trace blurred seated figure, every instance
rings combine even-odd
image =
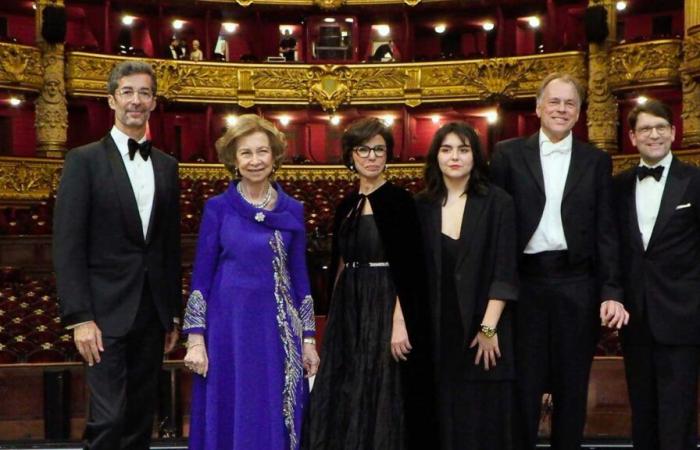
[[[280,55],[284,57],[286,61],[296,61],[295,53],[297,42],[295,38],[291,34],[291,30],[285,28],[283,36],[279,44],[279,49]]]
[[[200,48],[200,44],[199,40],[195,39],[192,42],[192,51],[190,52],[189,59],[192,61],[203,61],[203,53]]]

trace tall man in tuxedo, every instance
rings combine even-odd
[[[625,269],[622,277],[626,303],[631,315],[630,326],[621,334],[632,413],[632,429],[635,449],[676,450],[695,449],[698,441],[697,424],[698,359],[700,355],[700,170],[675,158],[670,149],[675,136],[671,110],[659,101],[651,100],[632,109],[628,117],[630,139],[641,155],[639,165],[620,174],[615,178],[614,185],[621,239],[621,255]]]
[[[576,80],[565,74],[552,74],[544,80],[537,94],[536,112],[541,122],[540,132],[525,138],[517,138],[498,143],[492,156],[491,169],[493,181],[511,194],[515,201],[521,286],[516,319],[516,357],[519,428],[524,448],[535,449],[543,392],[552,392],[553,407],[551,443],[554,449],[579,449],[585,421],[589,374],[601,321],[607,326],[620,328],[629,318],[621,302],[622,294],[619,282],[617,234],[612,206],[611,157],[589,144],[573,139],[571,131],[578,120],[584,92]]]
[[[72,150],[66,155],[54,213],[53,254],[62,323],[73,330],[76,347],[87,363],[86,378],[90,393],[90,412],[85,431],[86,449],[149,449],[156,398],[158,373],[161,367],[164,352],[170,351],[177,342],[181,300],[178,165],[176,160],[151,146],[145,139],[148,117],[155,107],[156,81],[152,67],[144,62],[128,61],[114,66],[108,81],[108,104],[114,112],[115,122],[110,132],[100,140]]]

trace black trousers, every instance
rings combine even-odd
[[[626,376],[632,412],[632,433],[635,450],[685,450],[696,449],[698,441],[697,427],[698,359],[700,355],[700,346],[673,346],[660,344],[655,342],[630,344],[623,341],[623,348]]]
[[[565,252],[547,252],[536,255],[527,255],[521,266],[521,287],[519,300],[516,307],[516,368],[517,372],[516,391],[518,399],[519,430],[520,440],[523,449],[534,449],[537,441],[543,393],[548,392],[552,394],[553,407],[551,444],[553,449],[563,450],[580,449],[586,416],[588,386],[590,370],[600,329],[599,302],[596,284],[586,267],[571,267]]]
[[[85,449],[98,450],[149,450],[157,399],[158,375],[162,366],[164,343],[164,331],[151,297],[147,282],[144,291],[136,318],[128,333],[121,337],[113,337],[103,336],[104,352],[101,353],[101,363],[86,368],[86,378],[90,393],[90,412],[84,435]]]

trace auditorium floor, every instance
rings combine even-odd
[[[35,441],[30,443],[20,443],[0,442],[0,450],[81,450],[80,444],[76,442],[68,443],[39,443]],[[628,440],[602,439],[594,440],[588,439],[581,448],[584,450],[607,449],[605,450],[632,449],[632,444]],[[151,446],[151,450],[187,450],[186,441],[178,440],[180,441],[166,441],[154,442]],[[543,442],[538,444],[537,448],[550,448],[549,443]]]

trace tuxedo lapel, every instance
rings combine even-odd
[[[537,133],[529,137],[526,142],[523,153],[523,157],[525,160],[527,166],[531,172],[542,194],[545,195],[543,171],[540,157],[539,142],[539,134]]]
[[[580,180],[583,174],[588,168],[585,162],[585,155],[581,148],[581,144],[574,139],[572,143],[571,157],[562,199],[564,199],[576,185]]]
[[[634,170],[624,175],[623,186],[623,204],[627,211],[625,212],[628,223],[628,229],[627,231],[632,240],[636,251],[643,254],[644,250],[641,231],[639,227],[639,223],[636,205],[636,178]]]
[[[473,195],[468,198],[468,200],[464,210],[460,234],[460,239],[461,243],[456,261],[455,268],[458,270],[464,260],[469,253],[470,247],[467,243],[474,241],[469,237],[472,236],[477,235],[476,230],[478,229],[478,225],[483,214],[484,207],[486,203],[485,197],[478,195]]]
[[[116,189],[119,199],[120,205],[125,221],[127,232],[136,243],[143,244],[144,240],[141,220],[139,214],[135,196],[121,155],[117,147],[112,138],[108,134],[102,141],[103,146],[107,154],[109,160]]]
[[[680,166],[675,157],[672,160],[668,173],[668,178],[665,185],[657,218],[647,248],[647,250],[658,240],[660,235],[675,211],[675,209],[679,204],[689,182],[689,177],[684,177]]]
[[[161,154],[156,151],[152,151],[151,158],[154,174],[154,186],[155,188],[153,204],[149,221],[149,224],[146,236],[146,243],[150,243],[156,224],[157,218],[162,216],[162,212],[161,209],[164,208],[166,196],[166,188],[163,159]]]

